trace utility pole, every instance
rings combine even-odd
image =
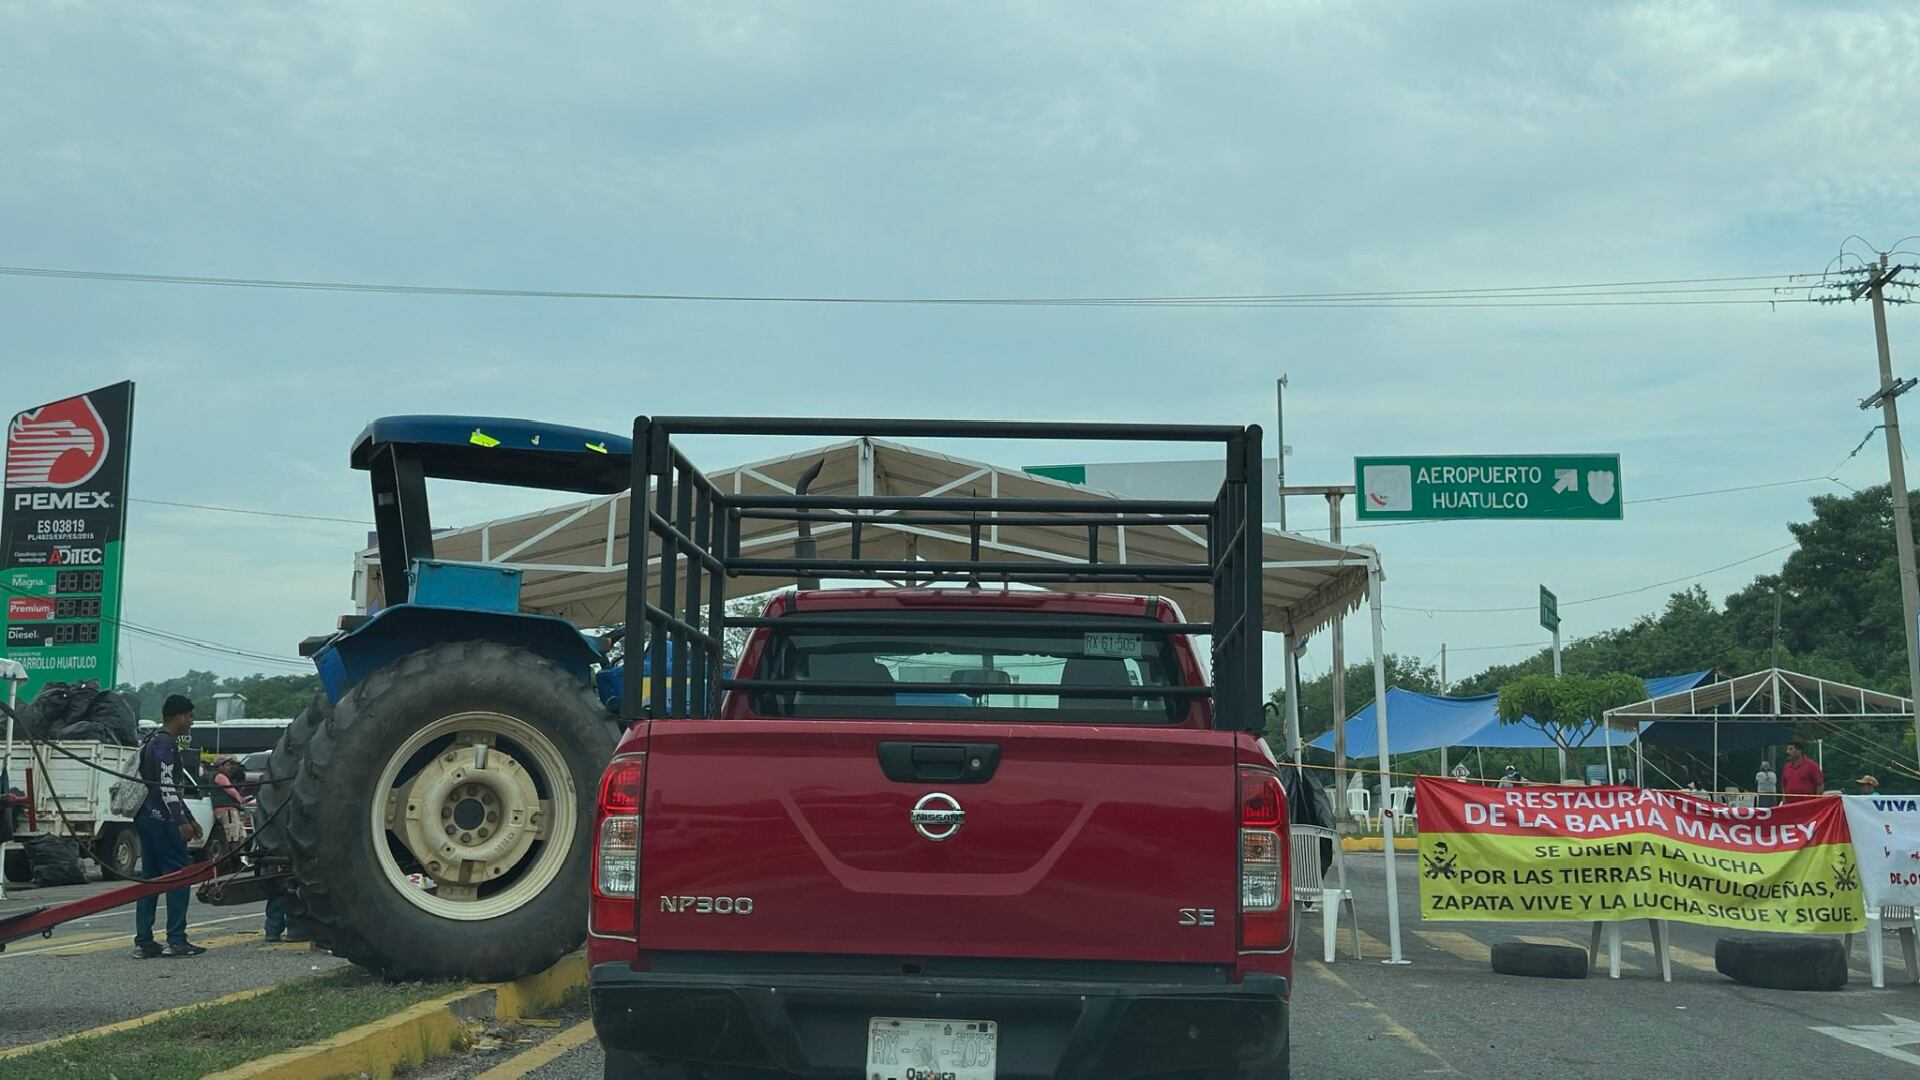
[[[1332,685],[1332,706],[1335,736],[1335,789],[1333,795],[1336,821],[1344,820],[1347,814],[1345,790],[1346,778],[1346,749],[1345,722],[1347,718],[1346,705],[1343,616],[1336,612],[1330,624],[1333,678]],[[1341,510],[1342,492],[1329,490],[1326,494],[1330,519],[1329,541],[1339,545],[1341,534]]]
[[[1334,801],[1336,820],[1346,820],[1345,785],[1347,780],[1345,721],[1347,717],[1343,623],[1343,615],[1337,614],[1331,618],[1330,629],[1332,637],[1332,708],[1334,715],[1335,794]],[[1279,489],[1283,501],[1286,496],[1323,496],[1327,499],[1329,514],[1329,540],[1337,545],[1341,538],[1342,499],[1356,490],[1352,484],[1343,485],[1283,486]],[[1286,448],[1283,443],[1279,450],[1283,456]],[[1284,469],[1284,455],[1280,465]]]
[[[1287,375],[1278,376],[1276,387],[1276,400],[1277,420],[1275,437],[1277,474],[1279,525],[1284,532],[1288,528],[1285,465],[1287,451],[1284,420],[1284,391],[1288,383]]]
[[[1447,646],[1444,642],[1440,648],[1439,671],[1440,692],[1442,696],[1446,695],[1448,686],[1447,669]]]
[[[1856,299],[1864,292],[1872,302],[1880,378],[1880,390],[1861,403],[1863,410],[1879,403],[1883,414],[1903,611],[1910,700],[1920,700],[1920,643],[1915,642],[1920,618],[1920,577],[1916,577],[1914,540],[1896,402],[1899,395],[1916,384],[1913,380],[1896,381],[1893,377],[1885,311],[1884,287],[1905,268],[1888,266],[1888,254],[1881,253],[1877,270],[1853,293]],[[1920,758],[1920,719],[1915,722],[1916,756]]]

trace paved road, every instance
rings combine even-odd
[[[211,949],[206,955],[190,959],[133,960],[131,942],[134,912],[131,905],[60,926],[51,939],[17,941],[0,954],[0,1048],[29,1044],[150,1013],[341,966],[345,962],[297,944],[268,945],[263,941],[264,904],[216,908],[195,903],[189,910],[189,936]],[[0,915],[82,897],[120,884],[98,884],[44,889],[8,885],[8,899],[0,902]]]
[[[1749,1080],[1827,1075],[1920,1075],[1920,1003],[1920,987],[1899,984],[1899,960],[1890,960],[1889,990],[1872,991],[1867,981],[1864,944],[1855,940],[1853,980],[1836,993],[1796,993],[1742,988],[1713,971],[1712,952],[1718,930],[1674,924],[1674,983],[1659,982],[1644,923],[1627,930],[1622,977],[1616,981],[1599,972],[1583,982],[1515,978],[1491,973],[1485,955],[1490,943],[1525,938],[1585,946],[1585,924],[1422,924],[1417,916],[1414,858],[1399,858],[1405,951],[1412,964],[1396,968],[1379,963],[1387,954],[1383,856],[1349,856],[1350,881],[1359,898],[1364,959],[1356,963],[1344,932],[1340,959],[1323,965],[1318,925],[1304,927],[1294,1006],[1294,1073],[1300,1077],[1369,1080],[1380,1077],[1505,1075],[1608,1079],[1620,1076],[1737,1076]],[[502,1051],[441,1064],[421,1079],[598,1080],[603,1060],[590,1038],[524,1071],[503,1063]],[[1876,1053],[1812,1028],[1890,1027],[1890,1014],[1906,1022],[1904,1059]]]

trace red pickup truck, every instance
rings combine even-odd
[[[859,1076],[891,1080],[1167,1076],[1279,1077],[1286,1073],[1291,967],[1286,808],[1273,761],[1252,732],[1217,730],[1205,695],[1082,696],[1055,692],[1059,684],[1152,689],[1207,685],[1190,639],[1144,628],[1179,621],[1174,605],[1145,598],[1024,591],[865,589],[783,594],[743,653],[739,678],[794,683],[792,691],[730,691],[714,719],[658,719],[629,729],[602,781],[590,937],[593,1015],[612,1077]],[[946,684],[949,693],[810,691],[810,679],[830,684]],[[1121,629],[1092,633],[1062,625],[1064,616],[1100,616]],[[805,629],[783,630],[782,617],[804,614]]]
[[[639,417],[632,449],[626,625],[648,655],[646,689],[622,696],[624,735],[599,787],[589,914],[590,999],[609,1079],[742,1080],[784,1076],[954,1080],[1284,1077],[1287,1071],[1292,960],[1287,802],[1262,730],[1260,433],[1258,427],[885,420]],[[950,481],[923,492],[880,494],[878,469],[813,492],[763,494],[711,482],[671,443],[674,434],[1210,442],[1224,449],[1224,483],[1210,500],[1115,499],[1036,482],[960,496]],[[783,592],[755,619],[728,616],[723,600],[738,579],[908,581],[908,586]],[[1208,621],[1190,623],[1154,584],[1207,608]],[[734,672],[723,647],[729,625],[750,629]],[[1212,648],[1206,669],[1194,649],[1197,634]],[[1100,594],[1120,582],[1142,595]]]

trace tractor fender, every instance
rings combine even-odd
[[[404,604],[382,610],[354,629],[337,635],[313,655],[327,699],[335,704],[366,677],[408,655],[434,645],[460,641],[488,642],[523,649],[553,661],[578,679],[582,686],[593,685],[592,668],[604,659],[597,645],[568,621],[552,616]]]

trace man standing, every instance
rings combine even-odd
[[[1806,755],[1804,740],[1796,739],[1787,746],[1785,761],[1780,770],[1780,784],[1782,792],[1789,795],[1815,795],[1820,793],[1825,783],[1824,775],[1818,764]]]
[[[137,816],[143,877],[149,880],[187,867],[191,863],[187,843],[201,834],[180,791],[188,778],[181,764],[178,739],[187,734],[193,723],[194,705],[185,695],[169,695],[162,707],[162,726],[141,745],[138,772],[148,786],[147,798]],[[190,943],[186,936],[189,885],[167,892],[166,948],[162,948],[153,937],[159,897],[150,895],[137,901],[135,927],[135,958],[201,956],[207,949]]]
[[[1871,774],[1867,774],[1854,781],[1859,789],[1855,794],[1872,796],[1879,794],[1879,782],[1876,777]]]
[[[1756,783],[1755,790],[1758,796],[1758,805],[1762,807],[1771,807],[1777,804],[1778,776],[1774,771],[1772,761],[1764,758],[1756,775]]]

